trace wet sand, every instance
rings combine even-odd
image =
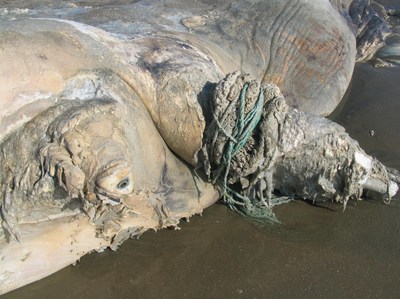
[[[216,298],[311,298],[315,297],[334,298],[400,298],[400,201],[394,201],[388,206],[378,201],[366,200],[356,203],[351,203],[343,213],[341,206],[334,204],[317,206],[299,200],[275,209],[282,225],[264,226],[250,221],[220,205],[215,205],[204,212],[202,217],[196,216],[190,219],[190,223],[182,223],[179,230],[163,230],[156,233],[147,231],[139,240],[127,240],[117,252],[94,253],[82,258],[80,262],[44,279],[5,295],[1,298]],[[346,127],[351,136],[357,139],[365,150],[390,166],[400,169],[400,83],[400,68],[375,69],[368,65],[358,65],[347,98],[331,118]]]

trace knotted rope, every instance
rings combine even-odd
[[[206,132],[206,136],[202,152],[204,157],[202,162],[211,182],[221,190],[222,200],[228,207],[241,213],[264,222],[278,222],[272,210],[272,206],[286,201],[281,198],[265,201],[261,194],[263,190],[259,190],[256,186],[261,185],[260,181],[264,179],[262,173],[264,169],[262,165],[255,170],[249,171],[242,169],[247,167],[258,158],[247,151],[258,151],[254,146],[255,140],[260,133],[259,127],[263,117],[268,111],[268,103],[277,97],[269,94],[266,100],[265,94],[266,86],[260,87],[259,83],[255,81],[249,82],[245,76],[235,73],[230,77],[234,77],[235,81],[228,76],[215,90],[220,94],[214,96],[213,119]],[[236,179],[251,176],[253,181],[246,187],[240,185]],[[240,155],[248,157],[248,163],[240,169],[239,163]],[[237,97],[232,96],[233,91],[237,91],[239,86],[240,92]],[[260,191],[256,197],[255,189]],[[255,90],[259,91],[258,95],[254,95]]]

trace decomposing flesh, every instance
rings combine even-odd
[[[376,190],[387,201],[397,190],[399,175],[366,154],[345,132],[343,128],[323,118],[298,111],[293,106],[325,116],[332,111],[343,95],[350,80],[355,60],[366,60],[379,46],[373,37],[384,38],[383,24],[369,17],[368,1],[256,1],[254,7],[239,1],[235,5],[222,1],[211,8],[202,2],[191,11],[178,0],[154,2],[154,9],[134,3],[135,8],[123,11],[136,26],[110,26],[112,15],[82,14],[75,19],[109,30],[113,36],[100,29],[66,20],[26,19],[5,15],[0,27],[0,55],[4,71],[0,72],[0,139],[1,230],[0,235],[0,294],[41,278],[73,263],[88,252],[108,248],[116,249],[126,238],[139,235],[146,230],[176,226],[180,219],[199,213],[222,196],[230,206],[252,215],[268,214],[273,205],[291,198],[318,200],[330,199],[346,204],[350,198],[359,198],[363,189]],[[249,76],[236,73],[223,76],[237,69],[245,70],[260,81],[251,81]],[[361,43],[356,50],[356,35]],[[46,17],[55,12],[45,10]],[[139,29],[149,30],[145,35]]]
[[[204,168],[210,180],[220,186],[226,202],[240,211],[262,218],[262,214],[257,214],[257,208],[263,207],[267,209],[282,201],[281,195],[290,198],[301,198],[316,201],[330,200],[342,203],[346,206],[348,199],[360,199],[364,189],[378,192],[388,201],[397,193],[400,177],[396,171],[386,167],[363,151],[355,140],[350,137],[341,126],[327,119],[299,111],[288,106],[276,85],[263,85],[238,72],[229,75],[217,85],[211,105],[213,119],[206,132],[203,149],[200,153],[200,168]],[[269,212],[266,217],[272,217]]]

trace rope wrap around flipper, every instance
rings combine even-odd
[[[362,196],[364,189],[378,192],[387,203],[398,190],[399,175],[365,153],[356,141],[351,138],[341,126],[324,118],[298,111],[288,107],[278,88],[274,85],[261,86],[259,82],[250,80],[249,76],[236,72],[228,75],[217,86],[211,103],[213,119],[208,125],[203,140],[203,146],[198,156],[199,168],[203,168],[210,181],[219,187],[225,203],[233,209],[262,221],[277,221],[271,207],[290,200],[287,198],[299,198],[312,200],[316,202],[329,200],[342,203],[345,208],[349,199],[358,200]],[[273,198],[274,192],[288,197]]]
[[[268,183],[268,166],[273,159],[274,152],[267,148],[268,142],[264,139],[268,138],[268,134],[264,134],[261,123],[265,123],[265,116],[272,113],[275,102],[282,98],[279,89],[274,85],[261,86],[259,82],[250,79],[248,75],[244,75],[236,72],[229,75],[217,85],[213,98],[212,109],[213,119],[205,133],[204,145],[199,156],[201,165],[205,170],[209,180],[220,188],[223,202],[231,208],[251,217],[264,221],[277,221],[272,209],[273,205],[288,201],[280,199],[274,200],[265,193]]]

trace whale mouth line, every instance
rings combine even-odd
[[[108,191],[105,190],[99,187],[96,187],[95,192],[97,199],[98,199],[103,202],[109,203],[113,205],[122,204],[124,198],[128,197],[134,193],[134,191],[128,194],[118,195],[112,192]]]
[[[98,199],[103,202],[108,203],[112,205],[117,205],[122,203],[122,200],[111,196],[109,194],[103,193],[97,193],[96,195],[97,199]]]

